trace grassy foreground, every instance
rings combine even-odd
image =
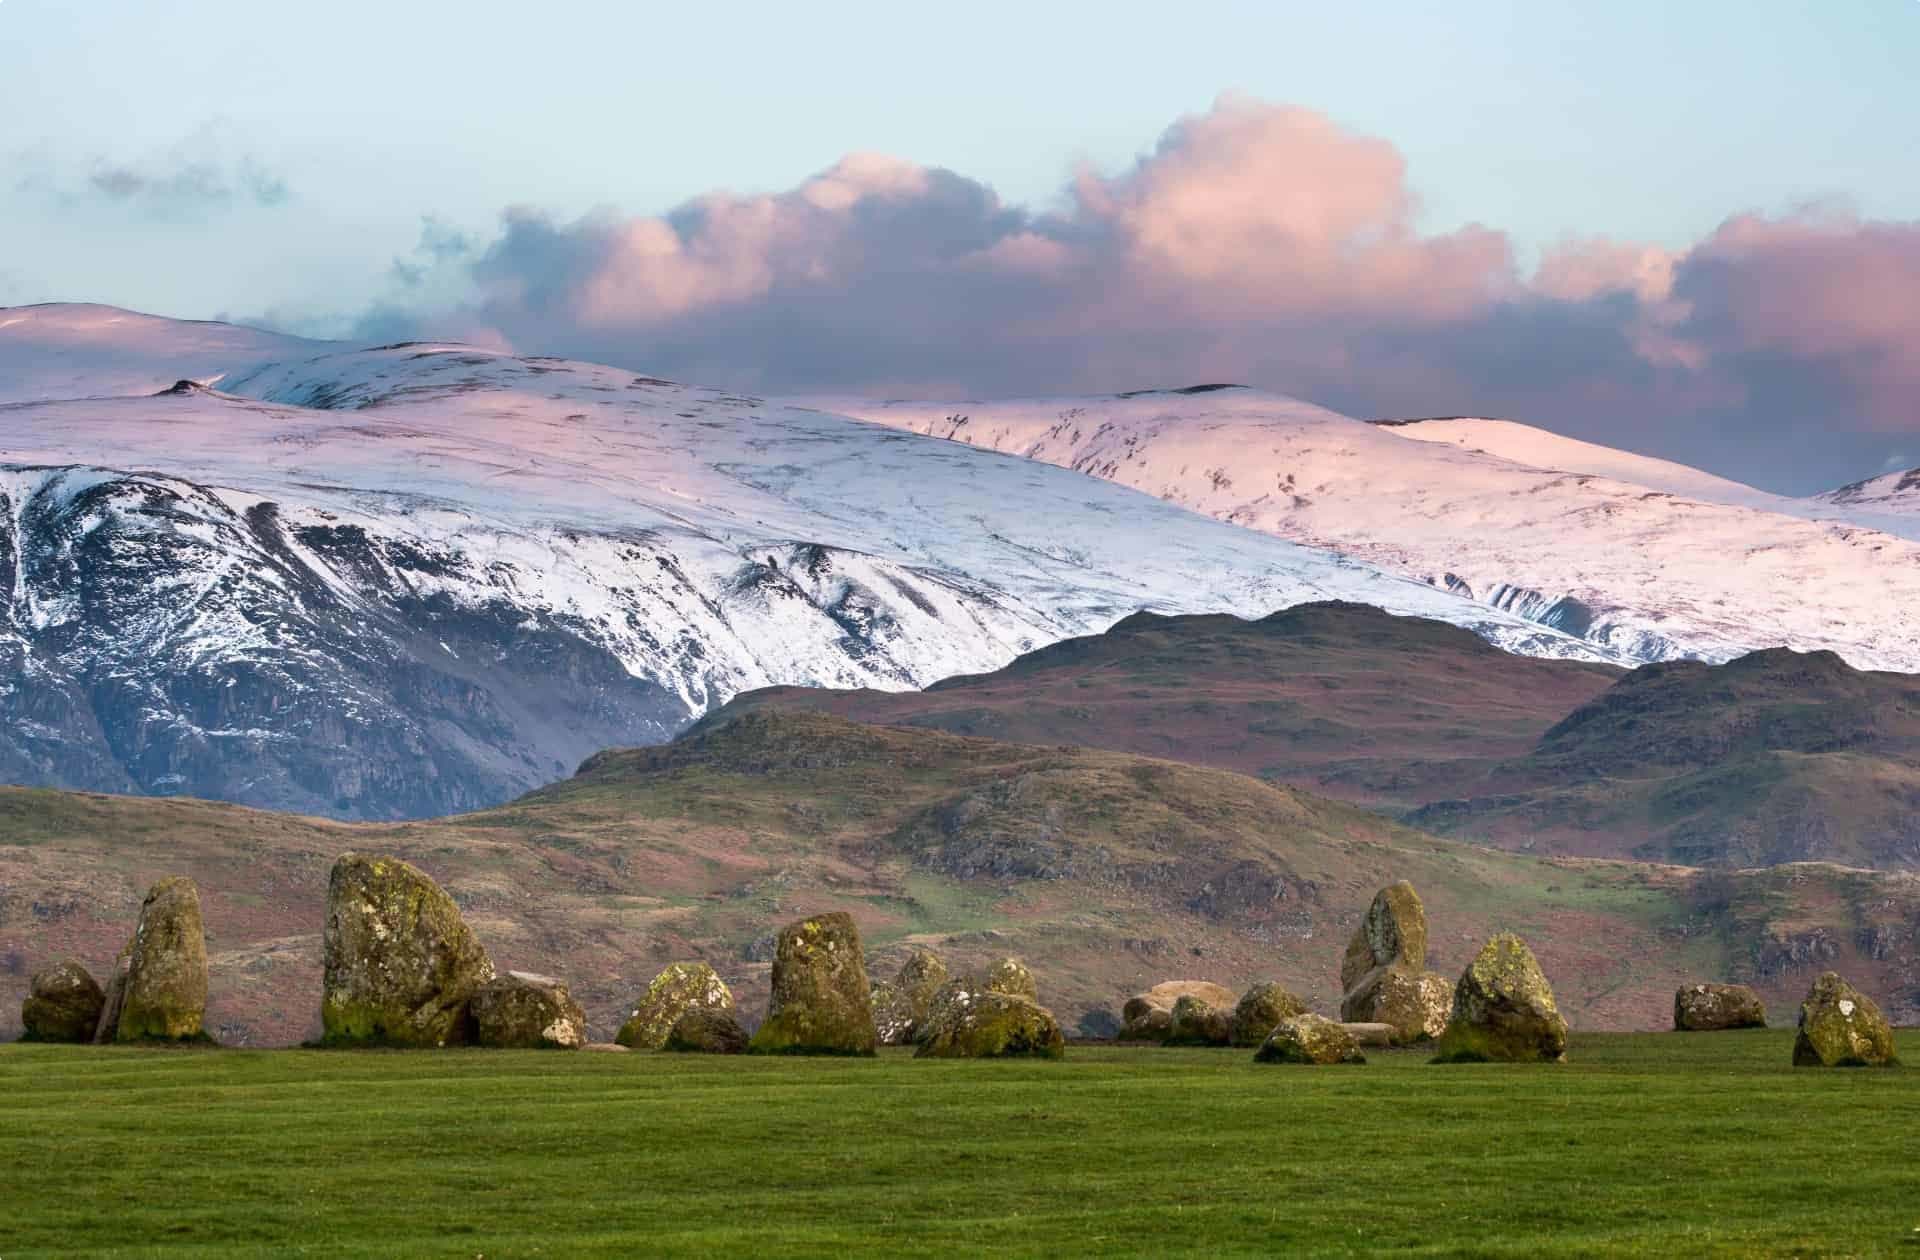
[[[1920,1175],[1913,1118],[1920,1115],[1920,1071],[1793,1071],[1789,1030],[1703,1035],[1576,1034],[1567,1066],[1429,1066],[1423,1053],[1376,1053],[1365,1068],[1254,1066],[1247,1052],[1074,1046],[1063,1063],[919,1062],[896,1052],[868,1061],[458,1051],[414,1053],[0,1046],[0,1257],[77,1252],[459,1256],[830,1253],[851,1248],[948,1253],[1353,1253],[1400,1249],[1427,1254],[1920,1254]]]

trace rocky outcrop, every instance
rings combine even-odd
[[[722,1054],[739,1054],[748,1051],[750,1039],[730,1009],[696,1006],[685,1011],[671,1028],[661,1049],[668,1052]]]
[[[933,1006],[935,996],[950,977],[945,963],[932,951],[915,949],[892,979],[873,986],[872,997],[877,1040],[882,1045],[912,1044],[924,1028]]]
[[[1316,1065],[1365,1064],[1365,1058],[1358,1044],[1341,1024],[1312,1013],[1306,1013],[1286,1018],[1274,1028],[1256,1052],[1254,1061],[1264,1063],[1295,1063]]]
[[[734,1000],[731,992],[712,967],[705,963],[677,963],[665,967],[652,981],[616,1034],[616,1043],[636,1049],[658,1049],[664,1046],[673,1027],[684,1014],[693,1009],[728,1011],[734,1008]]]
[[[1764,1027],[1766,1020],[1764,1004],[1758,994],[1749,986],[1736,984],[1697,983],[1679,988],[1674,998],[1674,1030],[1679,1031],[1710,1031]]]
[[[577,1049],[587,1043],[585,1012],[561,980],[516,970],[488,981],[475,990],[471,1005],[478,1045],[503,1049]]]
[[[1208,1046],[1224,1046],[1230,1043],[1234,1011],[1224,1006],[1217,1005],[1197,995],[1189,994],[1178,998],[1173,1007],[1169,1029],[1164,1043],[1168,1045]]]
[[[872,1055],[877,1043],[871,1006],[871,995],[858,928],[848,913],[834,912],[799,921],[781,930],[773,962],[769,1014],[750,1042],[753,1053]]]
[[[105,1001],[104,990],[81,963],[70,959],[33,973],[28,996],[23,1003],[21,1014],[25,1040],[42,1042],[85,1043],[92,1041]]]
[[[449,895],[422,871],[395,857],[349,853],[338,858],[330,875],[323,949],[322,1038],[327,1045],[381,1044],[408,1047],[432,1047],[463,1044],[473,1037],[471,1003],[480,987],[495,976],[494,966]]]
[[[1164,1041],[1171,1031],[1174,1006],[1182,996],[1193,996],[1215,1006],[1231,1008],[1237,999],[1231,990],[1211,982],[1191,980],[1164,981],[1129,998],[1123,1007],[1120,1039],[1130,1041]]]
[[[1794,1066],[1833,1067],[1890,1066],[1896,1063],[1891,1027],[1876,1003],[1832,971],[1818,976],[1801,1006],[1793,1057]]]
[[[1053,1014],[1030,997],[988,989],[969,987],[949,990],[934,1011],[915,1057],[944,1058],[995,1058],[1024,1057],[1058,1059],[1064,1055],[1066,1041]]]
[[[1491,939],[1464,972],[1455,990],[1451,1016],[1440,1041],[1435,1062],[1496,1061],[1565,1061],[1568,1026],[1558,1010],[1549,984],[1527,944],[1514,934],[1502,934]]]
[[[127,951],[128,962],[114,1037],[119,1042],[150,1040],[199,1040],[205,1037],[203,1026],[208,989],[208,976],[203,921],[197,888],[191,879],[175,876],[158,881],[146,896],[135,933]]]
[[[1272,1031],[1282,1020],[1308,1013],[1308,1007],[1303,1000],[1279,984],[1268,982],[1254,985],[1242,995],[1232,1014],[1230,1043],[1235,1046],[1253,1048],[1262,1045]]]
[[[1444,1030],[1450,1011],[1453,987],[1445,978],[1425,970],[1427,927],[1422,903],[1411,884],[1402,880],[1379,891],[1349,942],[1341,964],[1342,989],[1341,1016],[1343,1021],[1387,1023],[1395,1029],[1395,1043],[1410,1043],[1436,1037]]]

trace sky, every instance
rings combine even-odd
[[[1920,0],[1778,3],[1140,4],[665,6],[569,1],[262,6],[226,0],[0,0],[0,304],[77,299],[342,337],[455,336],[766,392],[1056,393],[1243,380],[1364,416],[1495,413],[1800,493],[1920,460]]]

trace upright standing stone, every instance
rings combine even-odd
[[[77,960],[68,959],[34,973],[31,977],[29,995],[22,1005],[22,1022],[26,1041],[85,1043],[91,1041],[98,1024],[105,999],[103,989]]]
[[[208,990],[208,976],[202,913],[196,886],[190,879],[175,876],[161,880],[148,892],[128,954],[128,965],[115,1036],[119,1042],[147,1040],[194,1040],[204,1038],[203,1023]]]
[[[848,913],[834,912],[799,921],[780,931],[773,963],[769,1015],[751,1039],[750,1050],[755,1053],[873,1055],[877,1046],[869,986],[858,929]]]
[[[1533,954],[1522,939],[1510,933],[1493,937],[1464,972],[1456,988],[1451,1017],[1440,1041],[1435,1062],[1506,1061],[1565,1061],[1568,1026],[1556,1007],[1552,991]]]
[[[616,1034],[616,1043],[635,1049],[658,1049],[664,1046],[673,1027],[684,1014],[693,1009],[728,1011],[733,1010],[734,1000],[729,989],[712,967],[704,962],[684,963],[677,962],[666,967],[654,978]]]
[[[1347,1022],[1383,1022],[1393,1027],[1395,1043],[1409,1043],[1437,1036],[1444,1030],[1450,1011],[1453,988],[1443,977],[1425,970],[1427,931],[1423,905],[1411,884],[1402,880],[1379,891],[1350,941],[1341,964],[1342,989],[1341,1016]]]
[[[395,857],[347,853],[338,858],[330,875],[323,953],[324,967],[322,1017],[326,1044],[385,1044],[412,1047],[432,1047],[464,1043],[472,1039],[471,1001],[481,985],[495,977],[494,965],[461,916],[451,897],[422,871]]]
[[[1801,1007],[1792,1061],[1795,1066],[1831,1067],[1890,1066],[1896,1063],[1891,1027],[1876,1004],[1834,972],[1825,972],[1815,980]]]

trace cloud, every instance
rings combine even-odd
[[[74,162],[43,153],[14,154],[16,192],[41,194],[63,209],[92,204],[128,210],[144,217],[163,220],[199,219],[241,207],[277,208],[293,199],[289,182],[262,159],[249,153],[230,156],[238,141],[223,123],[206,124],[164,150],[136,159],[96,156],[76,169]]]
[[[1514,415],[1591,438],[1696,458],[1762,481],[1814,422],[1846,436],[1883,430],[1870,461],[1885,455],[1884,431],[1920,427],[1920,224],[1870,223],[1831,209],[1731,218],[1709,238],[1681,251],[1606,238],[1563,241],[1525,275],[1504,232],[1474,223],[1445,233],[1423,230],[1403,157],[1388,141],[1353,133],[1310,110],[1227,95],[1206,112],[1179,120],[1127,170],[1073,172],[1053,209],[1005,205],[989,187],[955,172],[859,153],[783,192],[705,194],[660,217],[600,212],[566,222],[528,206],[509,209],[491,242],[446,235],[396,265],[395,295],[362,322],[382,335],[480,335],[534,352],[569,354],[763,391],[1072,392],[1231,379],[1278,389],[1362,415],[1461,413]],[[1822,448],[1836,475],[1866,451],[1840,439]],[[1827,476],[1819,461],[1797,461],[1794,476]]]

